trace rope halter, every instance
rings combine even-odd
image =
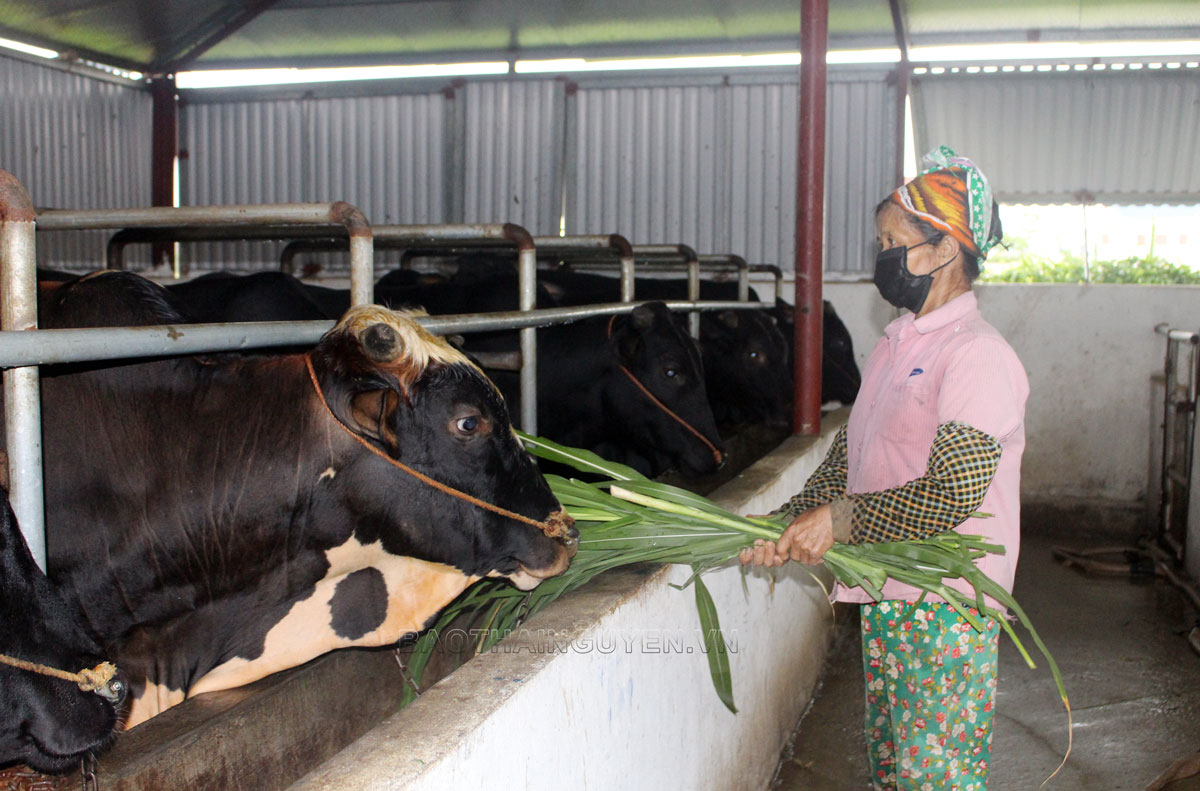
[[[353,430],[334,414],[327,401],[321,388],[313,366],[311,354],[305,354],[305,361],[310,380],[321,405],[334,422],[363,447],[389,464],[403,471],[431,487],[483,509],[499,515],[534,527],[542,531],[547,537],[569,541],[569,531],[573,524],[573,519],[562,509],[551,514],[542,522],[515,512],[484,501],[453,487],[435,480],[411,467],[390,456]]]
[[[725,455],[706,437],[697,429],[671,409],[651,392],[618,358],[618,365],[621,371],[634,385],[639,391],[659,409],[694,436],[709,449],[719,467],[725,462]],[[617,316],[614,314],[609,320],[607,328],[607,337],[611,340],[614,323]]]
[[[115,665],[106,661],[90,669],[86,668],[76,672],[71,672],[1,654],[0,663],[23,670],[76,683],[82,691],[95,693],[115,704],[119,703],[124,694],[124,683],[115,677],[118,670]]]

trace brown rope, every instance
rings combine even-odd
[[[724,454],[707,438],[698,430],[671,409],[659,399],[642,383],[636,377],[624,364],[618,362],[620,370],[626,375],[639,391],[661,410],[701,441],[711,452],[718,466],[724,462]],[[608,324],[608,336],[611,340],[612,330],[616,315],[612,315]]]
[[[321,388],[312,363],[311,355],[305,355],[306,366],[314,389],[323,408],[335,423],[366,449],[393,466],[405,472],[431,487],[476,506],[508,518],[536,527],[552,538],[567,538],[569,525],[568,518],[563,511],[556,511],[543,522],[486,502],[459,490],[435,480],[391,457],[344,424],[331,410]]]
[[[76,673],[62,670],[45,665],[0,654],[0,663],[6,664],[19,669],[76,683],[83,692],[103,692],[115,676],[117,669],[111,662],[102,662],[94,668],[83,669]]]

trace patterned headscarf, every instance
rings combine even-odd
[[[910,213],[945,231],[960,242],[966,250],[980,259],[985,258],[988,251],[1000,241],[999,236],[993,238],[991,225],[993,200],[990,185],[983,173],[968,159],[955,155],[954,151],[943,145],[925,155],[922,164],[926,167],[916,178],[895,190],[891,197],[894,202]]]

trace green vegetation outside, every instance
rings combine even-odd
[[[983,265],[979,282],[998,283],[1099,283],[1122,284],[1200,284],[1200,272],[1156,255],[1152,247],[1145,257],[1131,257],[1119,260],[1092,260],[1085,263],[1084,259],[1064,250],[1056,260],[1030,252],[1021,238],[1005,239],[1009,249],[997,248]]]

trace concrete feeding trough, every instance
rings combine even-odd
[[[425,691],[413,705],[400,708],[407,681],[392,650],[341,650],[244,688],[197,696],[120,736],[113,750],[100,760],[96,777],[103,788],[124,791],[175,787],[195,789],[388,789],[617,787],[634,773],[648,785],[671,787],[763,788],[780,750],[811,698],[828,645],[832,614],[821,583],[795,563],[771,577],[729,566],[705,577],[718,608],[731,662],[737,715],[725,709],[712,688],[692,590],[674,588],[691,574],[687,567],[633,567],[606,574],[536,615],[491,651],[478,656]],[[849,410],[827,414],[820,438],[792,437],[709,495],[724,507],[740,513],[765,513],[797,491],[816,467]]]

